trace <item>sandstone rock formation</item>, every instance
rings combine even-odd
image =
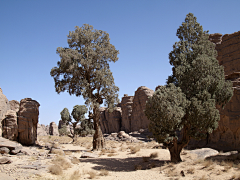
[[[0,89],[0,138],[2,135],[2,120],[4,119],[7,112],[10,108],[10,105],[8,100],[4,94],[3,93],[1,87]]]
[[[144,112],[146,104],[147,98],[153,95],[154,91],[144,86],[140,86],[135,93],[133,101],[132,111],[131,120],[131,131],[138,131],[139,129],[143,129],[148,128],[149,121],[145,115]]]
[[[10,108],[10,109],[16,112],[20,111],[19,110],[20,103],[19,102],[15,100],[11,100],[10,102],[9,100]]]
[[[59,136],[58,126],[57,126],[55,122],[51,122],[49,128],[49,134],[55,136]]]
[[[123,131],[130,132],[131,130],[131,122],[132,108],[133,100],[133,96],[129,96],[126,94],[124,94],[124,97],[122,97],[121,105],[122,109],[122,125],[121,130]]]
[[[109,113],[106,107],[101,107],[99,108],[100,114],[100,122],[101,128],[103,133],[109,133],[118,132],[122,130],[127,131],[125,132],[137,131],[140,129],[144,129],[148,128],[149,121],[148,120],[144,113],[146,101],[148,97],[152,95],[154,91],[146,87],[142,86],[140,87],[139,87],[135,93],[135,96],[129,96],[125,94],[121,101],[112,113]]]
[[[32,98],[25,98],[20,101],[20,106],[18,114],[18,133],[19,131],[18,138],[19,142],[24,145],[33,145],[37,139],[37,126],[38,122],[39,108],[40,104],[36,101],[31,99]]]
[[[120,107],[116,107],[112,113],[109,113],[107,109],[103,107],[101,107],[100,110],[100,125],[103,132],[104,133],[106,133],[119,132],[121,128],[122,115],[122,111]]]
[[[17,112],[13,110],[8,110],[6,116],[5,114],[5,118],[2,121],[2,136],[7,139],[15,141],[17,141],[18,135],[18,129],[17,116]]]
[[[41,124],[37,124],[37,136],[46,136],[49,134],[47,134],[45,125]]]

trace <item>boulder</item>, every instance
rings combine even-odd
[[[211,156],[214,156],[220,153],[216,150],[209,148],[200,148],[202,149],[198,149],[190,151],[189,152],[189,153],[194,154],[198,155],[197,156],[197,159],[204,159]]]
[[[0,137],[0,148],[5,147],[9,149],[11,154],[15,154],[19,152],[20,152],[20,151],[23,147],[21,144],[14,141],[9,140],[2,137]]]
[[[49,128],[49,134],[55,136],[59,136],[58,126],[57,126],[55,122],[51,122]]]
[[[37,136],[46,136],[49,134],[47,134],[45,125],[41,124],[37,124]]]
[[[145,110],[146,102],[148,98],[149,97],[153,95],[154,91],[144,86],[140,86],[135,93],[133,101],[132,109],[131,122],[131,131],[137,131],[140,129],[144,129],[148,128],[149,122],[150,122],[145,115],[144,110]]]
[[[10,111],[10,105],[8,100],[4,94],[3,93],[1,87],[0,90],[0,138],[2,135],[2,120],[4,119],[6,114],[9,109]]]
[[[0,150],[0,154],[8,154],[10,150],[6,147],[1,147]]]
[[[131,120],[132,110],[133,100],[133,96],[129,96],[126,94],[124,94],[124,97],[122,97],[121,105],[122,109],[122,125],[121,130],[126,132],[130,132],[131,130]]]
[[[17,141],[18,135],[18,130],[17,115],[16,111],[12,110],[8,110],[6,116],[5,114],[5,118],[2,121],[2,135],[3,137],[8,139],[10,140]]]
[[[32,98],[25,98],[20,101],[20,105],[18,115],[18,133],[19,131],[18,138],[19,142],[24,145],[33,145],[37,139],[37,128],[39,112],[39,108],[40,104],[36,101],[31,99]]]
[[[11,159],[7,157],[2,157],[4,158],[0,158],[0,164],[7,164],[12,163],[12,160]]]

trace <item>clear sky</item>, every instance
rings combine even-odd
[[[39,113],[39,123],[46,125],[53,121],[57,123],[60,119],[60,113],[66,106],[71,113],[73,106],[78,105],[84,105],[85,100],[81,97],[71,96],[66,92],[58,94],[55,91],[53,78],[50,75],[50,70],[55,66],[60,59],[56,52],[57,47],[68,47],[67,38],[69,31],[74,31],[75,25],[80,27],[84,24],[90,24],[95,29],[106,31],[110,37],[110,41],[120,53],[118,56],[119,60],[115,63],[110,63],[110,67],[115,81],[115,85],[119,87],[119,100],[126,94],[133,96],[138,87],[145,86],[154,90],[156,86],[165,84],[167,78],[171,73],[171,68],[168,57],[173,45],[178,39],[176,35],[177,30],[189,12],[193,13],[197,18],[198,23],[202,25],[204,30],[209,30],[209,33],[214,33],[229,34],[240,31],[240,0],[211,0],[106,0],[20,0],[0,0],[0,86],[8,100],[20,100],[28,97],[38,101],[40,104]]]

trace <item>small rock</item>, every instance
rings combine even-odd
[[[220,153],[216,150],[209,148],[200,148],[202,149],[198,149],[189,151],[189,153],[191,153],[196,154],[198,159],[204,159],[210,156],[214,156]]]
[[[2,147],[1,149],[0,147],[0,153],[3,154],[8,154],[10,150],[6,147]]]
[[[99,156],[93,153],[90,153],[86,152],[82,154],[80,158],[96,158]]]
[[[0,164],[8,164],[12,163],[12,160],[11,159],[7,157],[2,157],[4,158],[0,158]]]

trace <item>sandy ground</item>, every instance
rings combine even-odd
[[[40,137],[39,140],[40,144],[44,144],[48,142],[53,143],[65,152],[63,155],[58,154],[48,154],[49,150],[37,147],[25,147],[36,154],[28,155],[23,155],[19,156],[15,155],[7,155],[13,162],[10,164],[6,164],[0,165],[0,172],[7,174],[17,180],[26,179],[67,180],[83,179],[116,180],[136,180],[171,179],[175,180],[179,179],[194,180],[200,180],[208,179],[215,180],[240,179],[240,164],[235,162],[219,162],[205,161],[198,159],[196,155],[192,154],[190,150],[183,150],[181,157],[183,162],[176,164],[170,163],[170,155],[168,149],[155,149],[161,147],[155,141],[149,142],[134,143],[124,142],[107,141],[107,150],[90,152],[92,138],[79,138],[76,144],[68,144],[72,139],[57,137],[53,138],[45,137]],[[80,158],[85,151],[98,155],[96,158]],[[61,157],[67,161],[59,161],[58,167],[54,159]],[[51,173],[48,168],[53,165],[56,170]],[[63,169],[61,174],[56,175],[52,173],[58,173],[58,169]],[[150,158],[150,154],[155,154],[155,157]],[[71,160],[75,158],[75,162]],[[64,168],[67,164],[71,164]]]

